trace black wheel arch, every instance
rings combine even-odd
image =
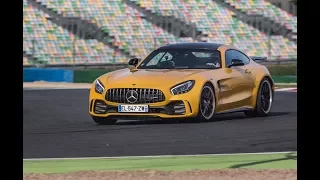
[[[274,86],[274,82],[271,78],[270,76],[264,76],[262,79],[266,78],[267,79],[270,81],[272,89]]]
[[[210,81],[206,81],[203,86],[204,87],[206,85],[208,85],[212,87],[214,94],[215,99],[215,103],[217,103],[217,95],[215,91],[215,87],[213,83]]]

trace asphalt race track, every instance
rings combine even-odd
[[[228,153],[270,152],[287,151],[296,151],[297,147],[297,93],[293,92],[276,92],[275,97],[274,105],[270,116],[262,118],[245,118],[243,113],[237,113],[216,116],[217,121],[202,123],[182,123],[158,121],[120,121],[116,125],[108,126],[101,126],[97,125],[93,122],[88,114],[88,90],[82,89],[74,90],[24,90],[23,107],[24,116],[23,123],[23,158],[45,158],[78,157],[117,156],[156,155],[199,154]]]

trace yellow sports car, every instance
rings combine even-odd
[[[135,119],[145,117],[155,117],[163,119],[173,118],[190,119],[197,121],[207,121],[213,119],[215,114],[242,111],[248,116],[265,116],[269,114],[272,106],[274,94],[274,82],[267,68],[255,62],[257,60],[262,60],[266,57],[250,57],[236,48],[232,46],[220,44],[199,42],[197,43],[185,43],[169,44],[161,47],[153,51],[141,62],[136,58],[129,60],[130,68],[118,70],[104,74],[95,80],[90,90],[89,105],[89,112],[95,122],[99,124],[113,124],[120,119]]]

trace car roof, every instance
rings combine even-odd
[[[165,49],[191,49],[208,50],[216,50],[220,47],[224,45],[224,44],[211,43],[205,42],[188,42],[186,43],[180,43],[168,44],[164,46],[158,48],[158,50]]]

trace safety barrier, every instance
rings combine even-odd
[[[51,82],[60,82],[83,83],[91,83],[97,78],[102,75],[111,71],[111,70],[106,69],[106,70],[99,69],[83,70],[73,70],[59,69],[55,69],[49,68],[51,69],[43,68],[24,68],[24,82],[44,81]],[[292,71],[290,69],[286,71],[285,69],[278,69],[270,70],[273,78],[276,83],[295,83],[297,82],[297,78],[295,74],[291,75]]]
[[[95,70],[74,70],[74,83],[90,83],[94,81],[97,78],[102,75],[106,73],[111,72],[111,70],[109,69],[101,70],[103,69],[97,69]]]
[[[71,70],[62,69],[50,68],[24,68],[23,71],[23,81],[26,82],[42,81],[53,82],[73,82],[73,71]]]

